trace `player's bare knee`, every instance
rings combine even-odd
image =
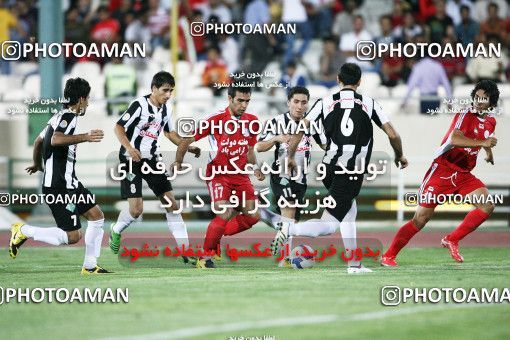
[[[258,222],[260,219],[260,214],[257,210],[255,213],[248,214],[246,215],[252,218],[257,220]]]
[[[175,200],[171,200],[171,206],[165,206],[165,208],[166,212],[171,213],[174,211],[178,210],[179,206],[178,208],[177,203]]]
[[[90,210],[86,213],[89,213],[88,216],[84,216],[90,221],[95,221],[99,220],[104,219],[104,215],[100,208],[97,205],[96,207]]]
[[[79,230],[77,230],[75,231],[67,232],[68,240],[68,244],[74,244],[78,242],[81,238],[81,234]]]
[[[231,219],[233,214],[231,212],[227,211],[227,212],[217,215],[219,217],[224,220],[229,220]]]
[[[423,214],[415,214],[415,215],[412,220],[414,225],[418,228],[421,229],[427,224],[431,217]]]
[[[137,218],[142,215],[143,211],[143,207],[138,207],[139,206],[135,207],[130,207],[129,211],[131,216],[136,219]]]
[[[487,203],[479,207],[482,211],[489,215],[491,215],[495,208],[495,205],[492,203]]]
[[[98,219],[94,219],[97,221],[98,220],[104,219],[104,212],[103,214],[102,210],[98,209],[97,218]]]

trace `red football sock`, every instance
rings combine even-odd
[[[215,217],[208,226],[203,246],[205,251],[212,250],[216,250],[218,245],[219,245],[227,224],[227,221],[219,217]]]
[[[393,240],[391,245],[383,256],[388,257],[396,257],[400,251],[409,241],[414,235],[421,230],[415,226],[411,219],[399,229]]]
[[[464,238],[467,235],[473,231],[484,222],[484,221],[488,219],[489,215],[481,210],[477,208],[467,214],[466,216],[459,226],[451,233],[447,235],[447,239],[454,242],[458,242]]]
[[[226,226],[224,233],[224,235],[231,236],[246,230],[250,228],[255,224],[257,223],[259,219],[245,215],[240,214],[229,220]]]

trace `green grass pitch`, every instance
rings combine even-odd
[[[453,262],[444,248],[419,248],[405,249],[399,259],[400,268],[384,268],[373,265],[375,273],[363,275],[347,275],[344,264],[337,262],[320,264],[311,269],[299,270],[278,268],[270,262],[254,263],[245,259],[234,265],[223,260],[215,270],[200,270],[176,263],[172,268],[136,268],[122,266],[114,255],[105,247],[99,263],[116,273],[102,276],[81,276],[79,272],[83,254],[83,248],[22,248],[17,260],[10,260],[5,247],[0,249],[0,286],[5,287],[63,287],[70,288],[99,287],[108,288],[129,287],[129,304],[79,304],[75,303],[27,304],[10,303],[1,305],[0,332],[2,339],[70,339],[134,338],[145,339],[227,339],[231,338],[260,339],[269,336],[279,339],[476,339],[510,339],[510,304],[418,304],[408,303],[395,307],[384,307],[380,301],[380,289],[386,285],[397,285],[403,287],[474,287],[499,288],[510,287],[510,259],[507,248],[462,248],[466,263],[458,264]]]

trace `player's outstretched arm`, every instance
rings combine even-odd
[[[171,168],[176,168],[177,170],[181,170],[181,165],[183,161],[185,155],[189,147],[194,140],[195,140],[194,137],[185,137],[187,138],[182,138],[181,142],[180,142],[176,152],[176,157],[175,161],[172,165]]]
[[[497,145],[497,138],[493,137],[489,137],[484,140],[479,140],[466,137],[460,129],[454,129],[451,136],[451,145],[454,147],[478,147],[491,148]]]
[[[65,146],[72,145],[85,142],[99,142],[103,139],[104,135],[103,131],[98,129],[94,129],[84,134],[71,135],[67,135],[59,131],[55,131],[52,137],[51,142],[51,146]]]
[[[129,140],[126,135],[125,129],[122,125],[116,124],[114,130],[116,136],[119,141],[123,147],[124,147],[135,162],[139,162],[141,159],[141,155],[140,151],[136,149],[130,144]]]
[[[178,146],[182,142],[182,138],[180,137],[176,131],[171,131],[169,132],[165,131],[164,133],[165,137],[169,139],[174,145]],[[195,155],[196,158],[200,157],[201,151],[201,149],[195,146],[193,146],[189,145],[187,151]]]
[[[43,171],[42,164],[42,150],[43,140],[44,139],[39,136],[34,140],[33,147],[33,164],[25,169],[27,173],[31,175],[39,171]]]
[[[255,146],[256,151],[259,152],[265,152],[269,150],[278,143],[285,143],[289,142],[291,136],[289,135],[278,135],[266,141],[259,141]]]
[[[265,179],[265,175],[262,173],[260,169],[258,169],[257,161],[253,146],[248,147],[247,160],[249,164],[253,164],[255,167],[254,175],[259,181],[263,181]]]
[[[486,153],[485,161],[494,165],[494,159],[492,149],[488,147],[483,147]]]
[[[407,159],[403,155],[403,151],[401,137],[389,121],[381,126],[382,130],[385,132],[394,151],[395,155],[395,163],[398,168],[403,169],[407,167],[408,163]]]

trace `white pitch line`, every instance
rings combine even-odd
[[[445,310],[457,308],[467,308],[497,306],[494,304],[460,304],[458,305],[433,305],[396,309],[390,307],[386,310],[348,315],[344,316],[340,315],[318,315],[297,317],[244,322],[224,324],[209,326],[184,328],[171,331],[152,333],[142,335],[130,336],[109,337],[103,339],[114,340],[169,339],[180,339],[213,334],[229,332],[243,331],[264,328],[326,323],[332,322],[361,321],[380,319],[400,315],[406,315],[432,311]]]

